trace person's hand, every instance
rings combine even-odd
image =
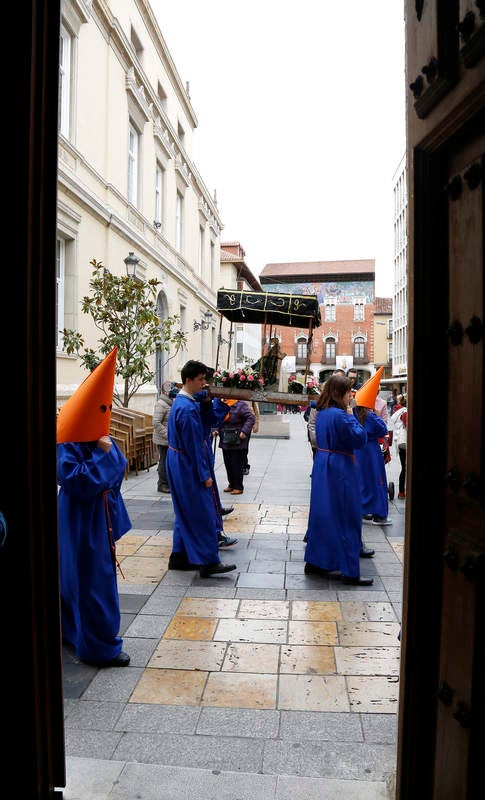
[[[204,481],[204,486],[207,488],[211,488],[213,484],[213,480],[211,477]]]
[[[219,434],[219,431],[217,429],[213,429],[211,432],[212,437],[216,438]]]
[[[240,440],[241,438],[243,440],[247,438],[245,432],[244,434],[241,430],[240,435]]]
[[[97,447],[98,447],[108,453],[111,448],[112,444],[110,437],[106,435],[99,438],[97,442]]]

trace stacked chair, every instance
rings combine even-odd
[[[110,433],[124,454],[128,462],[125,477],[133,470],[137,476],[141,469],[147,470],[158,462],[158,451],[152,440],[153,428],[153,419],[151,415],[130,409],[116,406],[112,408]]]

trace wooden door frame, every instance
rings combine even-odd
[[[443,555],[445,548],[444,496],[446,489],[445,477],[447,469],[446,440],[448,427],[447,403],[439,400],[446,397],[449,336],[449,290],[447,164],[448,155],[470,131],[478,131],[483,124],[484,108],[466,102],[434,130],[427,142],[408,151],[408,297],[409,365],[408,404],[411,410],[408,437],[407,506],[406,510],[402,650],[401,656],[397,777],[397,800],[410,800],[415,797],[432,797],[435,752],[440,659],[440,631],[443,620],[442,591]],[[424,520],[430,510],[431,523]]]
[[[56,346],[55,329],[57,175],[57,96],[59,57],[60,0],[33,0],[8,6],[7,62],[11,76],[5,82],[7,117],[4,124],[5,152],[13,152],[15,173],[6,187],[5,232],[2,284],[3,307],[0,322],[2,349],[2,450],[0,486],[0,507],[9,526],[6,541],[0,552],[0,590],[2,613],[4,696],[2,703],[4,738],[2,749],[2,787],[7,797],[51,798],[63,796],[55,787],[65,786],[65,764],[57,527],[56,434]]]

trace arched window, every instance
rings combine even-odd
[[[325,358],[326,362],[334,362],[336,357],[336,340],[332,337],[328,337],[325,341]]]
[[[354,350],[353,354],[355,360],[357,359],[361,361],[365,359],[365,341],[363,337],[356,337],[353,344]]]
[[[157,393],[160,394],[162,385],[165,379],[164,370],[169,353],[162,349],[157,349],[155,356],[155,381],[157,389]],[[168,317],[168,304],[164,292],[159,292],[157,299],[157,307],[156,312],[161,324],[161,322]]]

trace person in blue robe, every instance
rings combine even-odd
[[[168,449],[166,466],[169,485],[171,492],[175,515],[172,552],[169,561],[169,569],[198,569],[202,578],[234,570],[237,566],[220,563],[218,551],[218,530],[220,526],[217,509],[217,499],[214,487],[213,466],[209,444],[205,439],[204,427],[202,421],[200,404],[194,396],[206,385],[207,368],[202,362],[190,360],[181,369],[182,387],[174,400],[168,422]]]
[[[238,539],[227,536],[224,532],[223,516],[229,514],[234,510],[234,506],[224,507],[222,504],[215,473],[215,450],[213,447],[213,442],[212,429],[218,427],[219,423],[227,413],[226,407],[221,403],[222,409],[217,404],[221,401],[212,398],[207,390],[204,389],[194,395],[195,399],[200,403],[202,427],[203,427],[204,444],[207,449],[210,462],[211,474],[213,481],[212,485],[218,523],[218,547],[224,549],[230,547],[238,543]]]
[[[384,459],[379,439],[385,437],[388,432],[386,423],[374,410],[361,406],[355,406],[354,411],[356,418],[360,421],[367,433],[367,444],[356,453],[357,463],[359,467],[359,476],[362,504],[362,514],[365,521],[369,521],[377,525],[388,525],[392,523],[388,518],[388,485]]]
[[[66,442],[57,444],[57,463],[59,491],[58,500],[62,636],[74,649],[77,656],[83,661],[99,666],[127,666],[131,658],[122,651],[123,639],[119,636],[120,618],[115,542],[132,527],[121,493],[121,485],[125,475],[126,459],[112,438],[104,435],[96,442]]]
[[[351,381],[343,374],[334,374],[324,384],[316,405],[318,411],[315,427],[317,447],[313,464],[309,517],[306,535],[305,564],[305,574],[327,575],[331,572],[340,572],[344,583],[359,585],[372,585],[373,578],[360,578],[361,518],[361,502],[358,469],[355,454],[367,442],[367,433],[351,411]]]

